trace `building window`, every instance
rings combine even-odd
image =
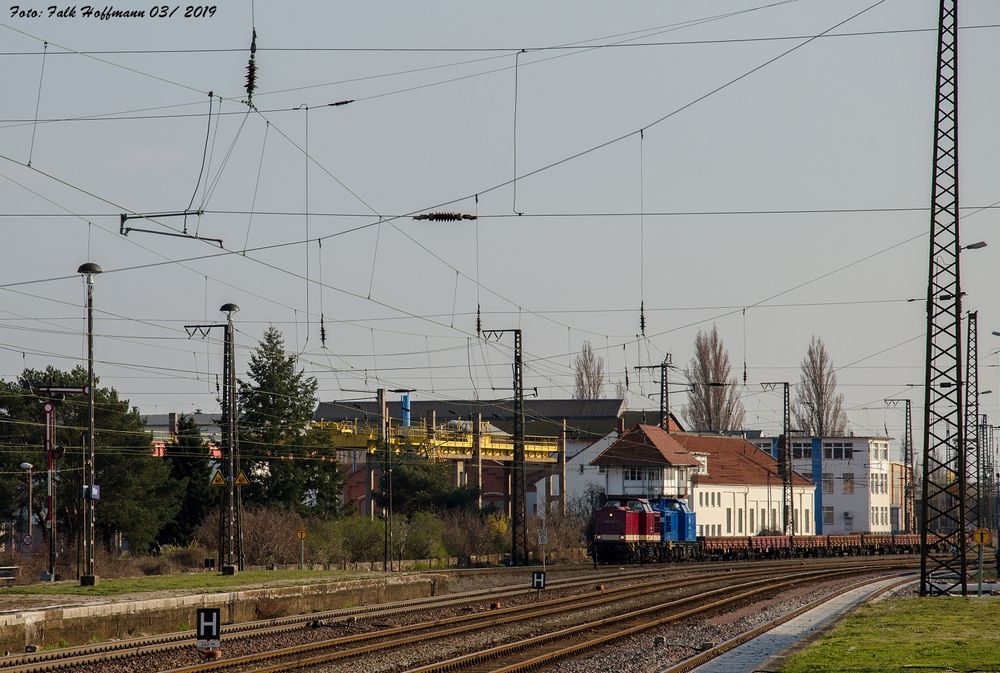
[[[766,510],[762,507],[760,511],[760,516],[759,525],[762,530],[767,527],[766,520],[766,513],[765,515]]]
[[[834,480],[833,473],[824,473],[822,474],[823,494],[833,494],[833,486]]]
[[[823,525],[834,525],[834,508],[831,506],[823,506]]]
[[[771,514],[771,522],[770,526],[772,530],[777,530],[777,509],[772,507]]]
[[[651,481],[662,481],[662,470],[646,470],[645,476],[646,480]]]
[[[793,442],[792,445],[792,449],[793,459],[812,459],[812,448],[811,443]]]
[[[699,508],[704,506],[703,497],[703,492],[699,491],[698,494],[698,504]]]
[[[805,530],[806,534],[810,532],[810,511],[807,507],[804,511]]]
[[[842,490],[843,494],[854,494],[854,473],[843,473],[841,479],[842,477]]]
[[[624,481],[643,481],[643,470],[640,468],[629,467],[624,469]]]
[[[755,509],[748,509],[749,517],[749,532],[755,532]]]
[[[737,533],[743,533],[743,509],[738,507],[737,512]]]
[[[732,508],[726,508],[726,533],[731,535],[732,531]]]
[[[698,526],[698,536],[703,536],[703,530],[704,526],[700,524]]]

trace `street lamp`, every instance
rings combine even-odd
[[[97,582],[94,566],[96,535],[96,501],[99,496],[99,489],[96,485],[95,452],[95,399],[94,376],[93,319],[93,276],[102,272],[102,268],[97,263],[89,262],[81,265],[76,272],[85,275],[87,287],[87,327],[88,361],[88,457],[85,463],[83,478],[84,552],[84,572],[80,578],[80,586],[94,586]]]
[[[22,462],[19,467],[27,472],[27,535],[28,540],[24,546],[27,546],[29,550],[33,544],[32,529],[32,520],[33,516],[32,503],[32,474],[33,464],[26,462]]]

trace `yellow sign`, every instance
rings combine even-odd
[[[224,486],[226,482],[220,470],[217,470],[214,474],[210,482],[211,486]]]
[[[307,539],[307,533],[306,529],[302,528],[304,529],[300,529],[296,532],[296,536],[298,540],[303,541]]]
[[[234,483],[238,486],[246,486],[250,483],[244,472],[241,469]]]
[[[985,545],[989,545],[991,541],[991,536],[990,531],[986,528],[979,528],[974,531],[973,535],[973,539],[976,544]]]

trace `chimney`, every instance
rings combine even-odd
[[[623,416],[619,416],[617,419],[617,429],[618,437],[622,437],[625,432],[625,420]]]

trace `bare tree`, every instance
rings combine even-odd
[[[801,364],[800,379],[793,408],[793,415],[798,429],[813,436],[838,436],[846,434],[848,421],[842,405],[844,396],[836,392],[837,380],[830,357],[823,342],[819,337],[813,336],[805,357]]]
[[[575,382],[574,399],[599,399],[602,395],[604,375],[604,360],[595,354],[589,341],[584,341],[580,352],[574,360],[575,375]]]
[[[742,429],[745,413],[737,392],[735,376],[730,376],[731,370],[728,353],[719,336],[714,324],[710,334],[699,330],[695,340],[695,353],[685,374],[691,389],[688,394],[689,403],[684,414],[689,425],[695,432],[722,432]]]

